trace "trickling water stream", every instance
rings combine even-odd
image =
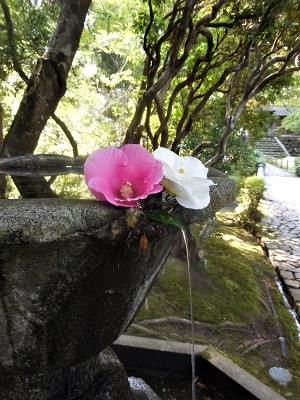
[[[187,262],[188,277],[189,293],[190,309],[191,331],[191,363],[192,383],[191,387],[192,391],[192,396],[191,400],[196,400],[196,374],[195,357],[194,328],[194,324],[192,286],[189,249],[188,248],[188,243],[186,231],[183,224],[175,217],[169,213],[165,211],[151,212],[147,214],[149,218],[158,221],[175,226],[180,229],[182,234],[185,246]]]
[[[191,274],[190,265],[190,259],[189,254],[187,237],[186,233],[184,229],[181,229],[181,233],[182,233],[185,245],[186,250],[187,264],[188,271],[189,287],[190,310],[191,326],[191,335],[192,341],[191,346],[191,353],[192,375],[192,400],[196,400],[196,384],[195,363],[195,352],[194,347],[195,349],[194,338],[194,322],[193,309],[192,288]]]

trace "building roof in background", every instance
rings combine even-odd
[[[292,106],[287,106],[283,105],[281,106],[269,105],[265,107],[266,110],[272,112],[273,114],[274,115],[284,117],[293,113],[300,112],[300,107]]]

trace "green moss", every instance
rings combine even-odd
[[[202,269],[192,266],[193,286],[192,284],[194,312],[195,319],[204,322],[216,323],[228,320],[235,322],[242,320],[249,321],[255,317],[261,308],[260,298],[261,294],[256,275],[260,273],[255,267],[259,256],[261,262],[261,254],[257,250],[257,245],[253,247],[253,240],[251,236],[243,233],[241,237],[237,236],[238,228],[224,228],[220,224],[205,246],[206,262],[206,267]],[[182,318],[190,318],[189,286],[188,281],[187,263],[174,258],[170,257],[157,279],[152,292],[148,299],[148,311],[143,307],[139,315],[138,320],[178,315]]]
[[[300,346],[294,321],[287,309],[283,306],[281,296],[274,282],[275,272],[255,239],[239,226],[230,224],[220,214],[214,230],[205,245],[205,267],[191,266],[194,320],[201,323],[195,327],[195,342],[212,346],[232,359],[235,363],[249,372],[281,394],[289,391],[289,398],[294,399],[300,398],[300,360],[299,356]],[[184,319],[190,319],[190,308],[187,263],[171,256],[157,278],[153,288],[147,299],[147,308],[143,306],[135,321],[138,324],[145,320],[174,316]],[[144,326],[152,330],[151,336],[162,339],[191,342],[191,330],[188,324],[173,323],[166,319],[162,323]],[[294,377],[292,383],[284,390],[269,377],[268,370],[275,365],[287,368]],[[277,321],[271,311],[266,290],[266,283],[271,289],[271,294],[287,344],[288,358],[284,360],[281,355],[277,327]],[[202,226],[194,225],[193,232],[197,236]],[[131,334],[142,335],[139,330],[129,330]],[[259,340],[266,341],[259,345]]]
[[[211,355],[210,351],[208,350],[204,350],[206,351],[203,351],[197,354],[197,355],[202,356],[200,357],[206,360],[210,360],[212,356]]]

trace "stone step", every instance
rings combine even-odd
[[[261,152],[266,156],[269,157],[279,158],[283,158],[287,155],[285,153],[277,142],[274,137],[268,137],[260,140],[255,143],[255,148]]]

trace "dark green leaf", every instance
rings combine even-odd
[[[183,228],[184,230],[184,225],[174,216],[163,210],[160,210],[156,211],[146,212],[147,217],[155,221],[175,226],[182,230]]]

